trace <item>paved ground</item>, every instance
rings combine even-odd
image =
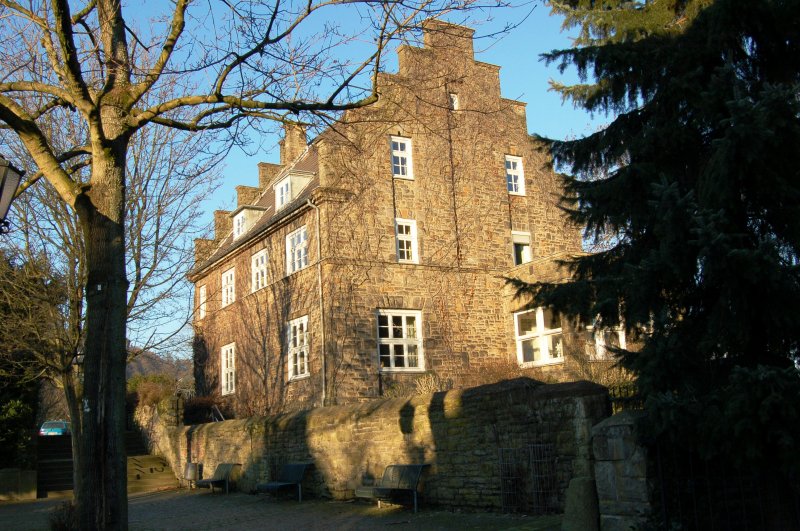
[[[341,502],[321,500],[296,501],[282,500],[277,501],[264,495],[233,493],[226,495],[205,490],[177,490],[133,495],[129,499],[129,526],[131,530],[206,530],[231,529],[330,530],[367,531],[384,529],[388,531],[461,531],[465,530],[506,531],[559,531],[561,516],[530,517],[511,515],[472,513],[456,513],[423,509],[416,516],[408,509],[385,505],[380,509],[366,502]],[[0,528],[4,531],[48,530],[48,518],[51,511],[65,500],[48,500],[0,504]]]

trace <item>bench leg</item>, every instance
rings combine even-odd
[[[417,498],[417,493],[415,490],[413,494],[414,500],[414,513],[416,514],[418,509]]]
[[[302,487],[299,483],[298,485],[298,501],[301,502],[302,500]]]
[[[381,506],[381,501],[380,499],[376,500],[378,501],[378,507],[380,510]]]

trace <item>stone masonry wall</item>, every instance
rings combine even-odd
[[[564,491],[571,477],[591,475],[590,450],[590,427],[608,415],[607,390],[601,386],[587,382],[547,385],[529,379],[521,378],[492,385],[404,398],[376,400],[364,404],[329,407],[271,417],[262,417],[191,426],[166,427],[153,419],[153,411],[139,411],[137,417],[155,450],[166,457],[175,471],[181,471],[187,461],[203,463],[205,478],[211,475],[219,462],[237,462],[243,464],[238,490],[251,491],[258,482],[269,480],[279,464],[286,462],[314,462],[314,472],[303,486],[312,495],[341,499],[352,498],[354,488],[368,478],[380,478],[385,466],[394,463],[431,463],[423,491],[426,503],[453,508],[498,510],[502,508],[499,456],[500,448],[516,448],[533,442],[553,444],[557,457],[557,481],[560,505],[563,509]]]
[[[311,195],[315,209],[307,206],[245,243],[202,271],[195,272],[192,281],[206,293],[206,315],[195,319],[194,361],[199,395],[221,395],[221,347],[235,344],[235,392],[221,397],[222,405],[239,418],[364,401],[391,395],[393,388],[416,385],[417,379],[435,377],[446,383],[438,388],[473,386],[521,374],[513,314],[529,301],[514,298],[514,290],[505,284],[504,277],[517,277],[527,281],[558,281],[569,277],[557,261],[581,251],[581,231],[567,220],[558,203],[563,188],[543,143],[529,135],[524,104],[501,97],[499,67],[474,60],[471,29],[430,20],[425,26],[424,47],[400,46],[397,74],[381,73],[379,101],[365,108],[348,111],[337,126],[320,134],[309,148],[317,152],[319,188]],[[422,341],[416,366],[395,368],[380,365],[376,314],[381,310],[418,311]],[[308,316],[308,378],[289,378],[287,323],[302,316]],[[308,232],[308,268],[289,274],[286,270],[286,233],[305,225]],[[416,228],[416,263],[398,261],[396,219],[413,220]],[[406,137],[410,151],[408,179],[393,176],[390,138]],[[525,370],[525,375],[562,381],[593,376],[573,374],[564,362]],[[267,287],[252,291],[251,255],[267,249],[269,259]],[[505,170],[505,156],[519,157],[523,171],[519,193],[509,193]],[[530,233],[530,262],[514,266],[513,233]],[[235,266],[235,303],[221,307],[221,274]],[[270,194],[268,175],[276,176],[278,165],[259,165],[259,186]],[[295,155],[305,148],[302,134],[286,131]],[[218,228],[230,231],[230,218],[220,215]],[[458,105],[451,109],[450,96],[457,95]]]

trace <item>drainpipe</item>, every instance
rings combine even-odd
[[[327,380],[326,375],[327,371],[326,362],[325,316],[324,312],[323,291],[322,279],[321,252],[320,209],[308,198],[306,204],[314,209],[316,213],[317,257],[318,292],[319,298],[320,324],[321,352],[322,384],[322,406],[326,406],[327,396]]]

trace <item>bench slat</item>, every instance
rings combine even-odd
[[[256,490],[259,492],[265,492],[272,493],[277,492],[283,488],[293,486],[297,486],[298,492],[298,501],[302,501],[302,481],[307,469],[313,464],[311,463],[291,463],[282,465],[278,473],[276,480],[265,483],[256,484]]]
[[[418,488],[421,475],[423,471],[430,464],[416,464],[408,465],[394,464],[386,467],[383,475],[377,486],[367,486],[357,487],[355,490],[356,497],[369,498],[373,498],[377,499],[380,507],[380,499],[389,500],[401,493],[409,493],[413,494],[414,512],[417,513],[417,502]]]

